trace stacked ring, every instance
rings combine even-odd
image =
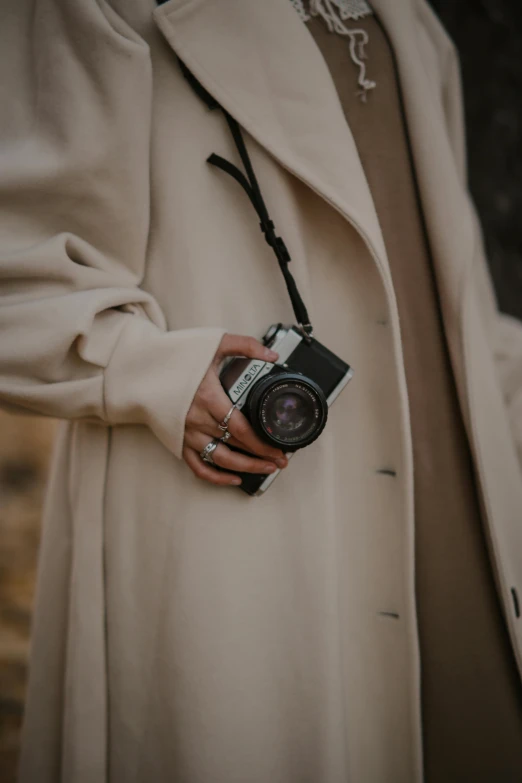
[[[220,437],[221,442],[226,443],[232,435],[230,431],[226,430],[221,438]]]
[[[215,438],[210,441],[205,448],[200,452],[200,456],[203,461],[211,465],[215,464],[212,455],[216,449],[220,441],[220,438]]]
[[[227,414],[223,420],[218,426],[220,430],[226,433],[228,432],[228,427],[230,419],[236,407],[234,404],[230,409]]]

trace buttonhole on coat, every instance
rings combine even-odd
[[[388,475],[394,477],[396,477],[397,474],[395,470],[386,468],[384,468],[376,470],[376,473],[382,475]]]
[[[385,611],[379,611],[377,614],[380,616],[387,617],[395,619],[399,619],[400,615],[399,614],[395,612]]]
[[[389,325],[388,324],[388,319],[386,318],[381,318],[377,320],[377,324],[383,326]]]
[[[516,590],[513,586],[511,589],[511,593],[513,601],[515,616],[520,619],[521,614],[520,609],[520,605],[518,595]]]

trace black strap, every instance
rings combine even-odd
[[[312,334],[312,328],[306,307],[299,292],[294,278],[288,267],[291,257],[283,239],[276,234],[274,223],[271,219],[260,189],[244,140],[240,126],[236,121],[195,78],[180,59],[180,67],[185,77],[195,92],[210,109],[220,108],[225,117],[245,170],[246,176],[239,168],[219,155],[212,153],[207,160],[208,163],[220,169],[235,179],[245,191],[258,215],[261,229],[267,242],[274,252],[283,275],[297,321],[307,335]]]

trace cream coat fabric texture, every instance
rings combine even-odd
[[[170,0],[157,9],[151,0],[7,0],[0,48],[7,110],[2,112],[0,394],[6,408],[63,418],[46,504],[21,770],[21,783],[161,783],[173,780],[183,783],[411,783],[421,781],[419,670],[414,588],[413,465],[400,327],[384,244],[364,173],[327,68],[313,40],[287,0]],[[478,478],[491,557],[517,661],[522,664],[522,633],[518,607],[522,593],[522,475],[517,453],[522,443],[522,326],[497,312],[476,218],[467,192],[458,66],[454,46],[421,0],[374,1],[397,54],[407,117],[455,377]],[[299,453],[262,500],[199,482],[181,459],[185,415],[224,331],[261,335],[271,323],[293,319],[278,267],[259,231],[251,206],[237,184],[204,163],[211,151],[237,160],[222,114],[208,111],[180,75],[176,54],[245,129],[247,142],[267,203],[291,251],[293,270],[311,311],[318,338],[355,367],[354,379],[332,409],[330,423],[317,443]]]

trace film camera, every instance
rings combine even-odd
[[[269,328],[261,342],[279,354],[279,362],[273,363],[240,357],[229,360],[220,373],[221,382],[230,399],[246,417],[260,438],[266,442],[284,451],[289,456],[296,451],[309,445],[320,435],[327,421],[329,407],[348,383],[353,374],[352,368],[315,339],[295,326],[276,324]],[[280,471],[267,475],[241,473],[241,489],[249,494],[258,496],[265,492]]]

